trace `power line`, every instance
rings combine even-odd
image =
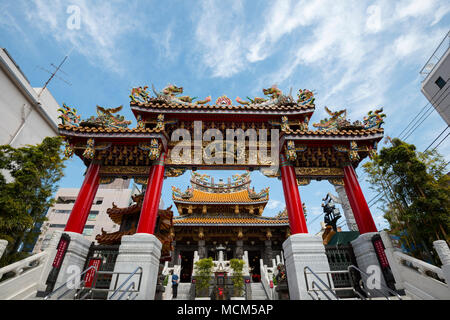
[[[446,138],[450,135],[450,131],[444,138],[444,139],[441,140],[438,145],[434,147],[432,151],[434,151],[445,139],[446,141]]]
[[[424,151],[425,153],[439,138],[450,126],[448,125],[433,141]]]
[[[422,121],[413,128],[411,129],[413,130],[409,130],[407,135],[402,139],[405,140],[410,137],[413,132],[430,116],[437,107],[439,107],[439,106],[450,93],[449,91],[441,101],[437,103],[436,107],[435,108],[432,104],[429,108],[425,113],[431,110],[426,117],[422,119]],[[450,89],[450,86],[448,86],[441,94],[436,100],[439,100],[446,91]]]
[[[431,103],[431,106],[429,101],[421,110],[408,124],[402,131],[399,135],[398,134],[399,139],[404,140],[408,139],[415,130],[422,125],[423,122],[432,114],[435,109]],[[440,94],[436,101],[440,99],[445,92],[450,88],[450,86],[443,91],[444,92],[437,91],[430,100],[432,100],[435,98],[437,94]],[[437,108],[439,106],[450,93],[450,92],[437,104]],[[367,174],[368,173],[364,172],[360,179],[365,179],[367,175]],[[429,106],[427,110],[419,117],[423,110],[424,110],[428,107],[426,106]],[[404,138],[401,137],[404,132],[405,132],[405,134]],[[412,123],[414,125],[410,128],[409,128]],[[414,121],[417,119],[416,123]]]

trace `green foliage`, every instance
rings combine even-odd
[[[242,296],[243,292],[244,285],[243,272],[243,268],[245,263],[244,260],[238,259],[231,259],[230,262],[230,266],[233,271],[232,281],[235,292],[235,295],[239,297]]]
[[[32,230],[35,224],[45,222],[45,214],[54,201],[51,197],[56,190],[56,183],[63,175],[63,168],[62,137],[47,137],[38,145],[29,145],[19,148],[14,148],[8,145],[0,146],[0,237],[9,241],[7,251],[0,264],[11,262],[11,254],[16,251],[21,242],[27,243],[36,237],[38,231]],[[8,183],[4,173],[10,176]]]
[[[212,269],[214,265],[212,257],[198,260],[195,264],[196,272],[195,271],[196,277],[196,296],[207,296],[212,274]]]
[[[383,194],[380,208],[384,211],[386,220],[390,223],[391,231],[397,235],[406,234],[405,242],[415,248],[423,248],[412,253],[417,257],[424,259],[423,253],[432,247],[432,242],[439,239],[445,239],[449,242],[450,218],[450,179],[445,173],[446,162],[436,151],[421,153],[416,151],[415,146],[404,142],[398,139],[393,139],[391,147],[382,149],[379,155],[375,156],[373,161],[366,163],[363,167],[369,175],[369,181],[372,185],[374,190]]]

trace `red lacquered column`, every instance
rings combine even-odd
[[[91,162],[86,174],[82,185],[65,228],[64,231],[78,233],[82,233],[94,199],[99,185],[99,175],[100,165]]]
[[[163,152],[160,157],[158,162],[151,167],[148,180],[147,187],[144,198],[143,202],[139,221],[136,233],[141,233],[154,234],[155,227],[157,218],[161,194],[162,187],[164,178],[164,164],[166,156]]]
[[[371,232],[377,232],[377,229],[370,211],[358,181],[356,175],[354,168],[350,165],[344,167],[344,184],[345,190],[351,206],[360,234]]]
[[[293,165],[286,160],[285,156],[281,154],[280,157],[281,177],[283,188],[286,205],[290,224],[291,234],[304,233],[308,233],[307,227],[302,204],[298,188],[298,185]]]

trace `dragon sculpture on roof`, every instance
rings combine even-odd
[[[62,125],[79,126],[80,124],[80,117],[81,116],[77,115],[77,110],[68,106],[64,103],[63,104],[63,108],[59,108],[57,111],[61,113],[58,117],[58,119],[61,119]]]
[[[346,129],[349,130],[355,129],[356,130],[377,128],[381,128],[381,126],[384,122],[383,118],[387,117],[382,112],[383,108],[378,109],[374,111],[369,111],[367,116],[363,118],[363,122],[358,120],[351,123],[347,118],[346,120],[347,113],[346,109],[334,112],[333,112],[325,106],[325,110],[331,117],[330,119],[326,118],[322,120],[318,123],[312,125],[320,130],[325,130],[325,131]]]
[[[120,111],[124,106],[120,106],[115,108],[104,108],[97,105],[97,117],[93,116],[85,120],[80,123],[81,126],[94,127],[117,128],[117,129],[122,128],[126,128],[132,121],[125,120],[124,116],[120,115],[113,115]]]
[[[262,89],[263,93],[267,98],[256,97],[252,99],[249,97],[247,97],[248,101],[243,100],[238,96],[235,101],[242,105],[255,105],[255,104],[263,106],[266,105],[274,105],[289,103],[295,103],[291,93],[288,95],[284,95],[280,89],[275,85],[271,87],[266,89]]]
[[[183,87],[178,87],[169,83],[160,93],[155,88],[152,84],[152,89],[157,99],[169,102],[173,102],[181,104],[198,104],[202,105],[207,103],[211,101],[211,95],[202,100],[194,101],[198,97],[191,97],[186,95],[184,96],[178,96],[183,93]]]

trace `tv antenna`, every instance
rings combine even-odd
[[[70,50],[70,51],[64,58],[58,66],[55,66],[52,62],[50,65],[56,69],[52,72],[42,67],[40,67],[40,69],[47,72],[51,74],[50,78],[48,79],[41,90],[38,95],[39,98],[40,96],[44,90],[48,85],[53,78],[57,78],[62,81],[71,86],[72,84],[64,79],[56,75],[59,72],[61,72],[67,75],[62,69],[61,71],[61,67],[67,59],[70,53],[73,49]]]

